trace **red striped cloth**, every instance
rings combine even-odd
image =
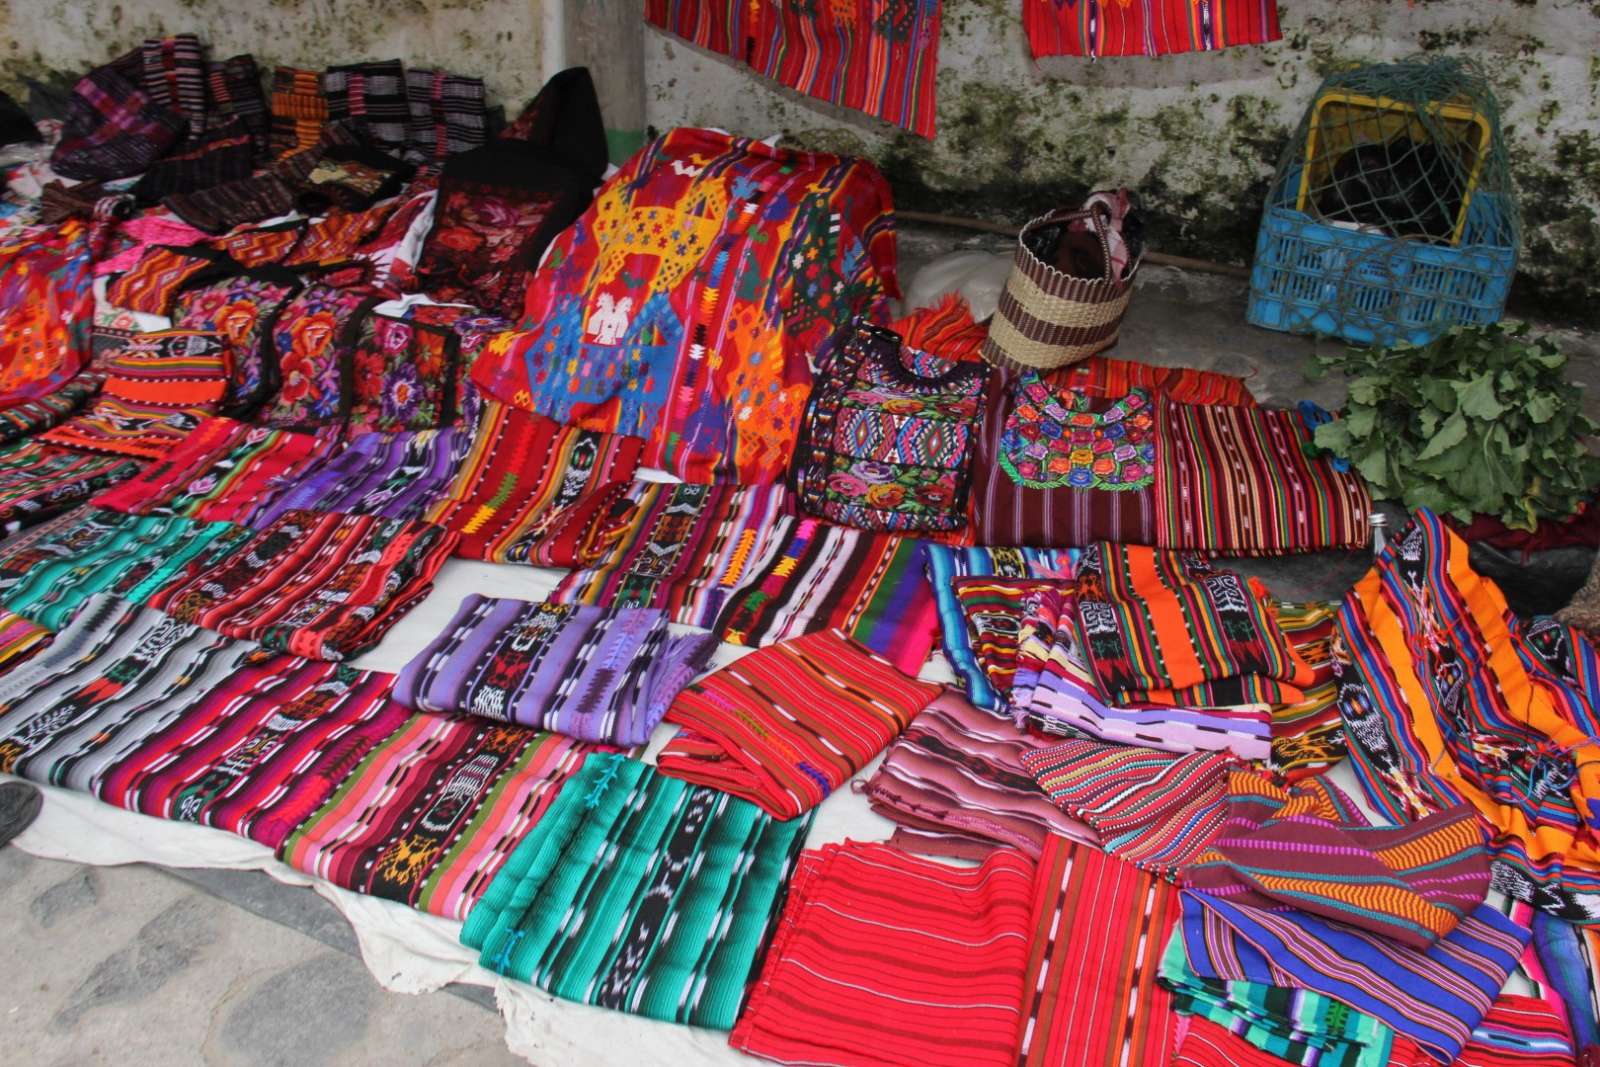
[[[1572,1038],[1565,1021],[1558,1016],[1548,1003],[1540,998],[1501,993],[1451,1067],[1573,1067]],[[1437,1067],[1437,1061],[1426,1054],[1413,1042],[1403,1037],[1396,1037],[1388,1067]]]
[[[1065,55],[1090,57],[1143,55],[1155,56],[1273,42],[1281,38],[1275,0],[1118,0],[1024,0],[1023,18],[1033,57]]]
[[[746,798],[779,819],[790,819],[812,809],[891,743],[917,714],[940,694],[941,686],[914,680],[836,628],[809,634],[762,648],[682,691],[664,718],[685,728],[660,751],[656,764],[663,773]]]
[[[1252,1044],[1219,1024],[1200,1016],[1186,1016],[1181,1037],[1171,1060],[1171,1067],[1286,1067],[1289,1062]],[[1401,1061],[1391,1059],[1391,1067]]]
[[[915,857],[883,844],[844,842],[801,854],[787,902],[760,975],[728,1042],[735,1049],[784,1063],[855,1065],[912,1064],[922,1067],[969,1067],[1015,1064],[1028,944],[1026,937],[1033,893],[1034,864],[1015,850],[997,850],[978,868],[957,868]]]
[[[1047,840],[1036,873],[1033,912],[1026,931],[1029,947],[1026,998],[1016,1062],[1023,1067],[1070,1064],[1074,1067],[1166,1067],[1171,1056],[1176,1018],[1169,993],[1157,984],[1159,958],[1180,915],[1179,894],[1171,884],[1095,848],[1052,836]]]

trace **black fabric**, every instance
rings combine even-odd
[[[7,94],[0,92],[0,145],[8,145],[20,143],[37,143],[42,140],[34,123],[23,109]]]
[[[321,215],[336,207],[349,211],[362,211],[383,200],[397,195],[415,173],[416,167],[368,144],[333,143],[328,145],[304,179],[304,187],[295,201],[299,211],[311,215]]]
[[[574,67],[559,72],[550,78],[520,115],[501,135],[502,140],[520,140],[543,151],[588,181],[591,188],[602,180],[609,161],[609,153],[602,114],[592,77],[586,67]]]

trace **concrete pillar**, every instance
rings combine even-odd
[[[546,23],[547,30],[559,28],[564,44],[563,65],[588,67],[595,82],[606,127],[612,162],[621,163],[645,142],[645,90],[642,4],[637,0],[553,0],[563,9],[559,27]],[[547,68],[546,76],[556,71]],[[546,59],[551,55],[547,45]]]

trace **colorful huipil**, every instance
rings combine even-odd
[[[1274,42],[1280,38],[1277,5],[1269,0],[1036,0],[1023,0],[1023,22],[1034,57],[1061,55],[1086,56],[1155,56]]]
[[[1549,621],[1528,626],[1515,620],[1498,586],[1471,570],[1467,545],[1426,509],[1378,556],[1374,567],[1346,597],[1338,617],[1338,699],[1353,768],[1369,801],[1386,818],[1401,823],[1462,802],[1474,806],[1489,832],[1496,888],[1578,924],[1600,923],[1600,851],[1592,829],[1600,820],[1600,654],[1583,634]]]
[[[451,920],[463,920],[516,848],[595,748],[572,739],[472,717],[417,713],[404,720],[280,846],[278,857],[290,866],[349,890],[399,902]]]
[[[709,130],[679,128],[652,142],[607,182],[587,212],[557,239],[527,292],[525,330],[493,339],[474,369],[473,379],[488,395],[581,427],[638,435],[648,442],[641,462],[695,482],[724,477],[755,484],[780,480],[788,466],[809,384],[808,361],[843,324],[897,291],[890,193],[886,181],[869,163],[827,155],[792,152]]]
[[[30,231],[0,245],[0,408],[47,396],[66,384],[89,362],[91,348],[90,335],[94,306],[92,265],[100,242],[94,228],[72,221],[55,231]]]
[[[47,649],[0,679],[0,770],[36,781],[87,792],[112,805],[149,815],[225,829],[276,849],[287,833],[326,800],[349,767],[405,721],[406,711],[387,699],[391,676],[280,655],[109,596],[93,597]]]
[[[437,713],[462,713],[539,728],[585,740],[628,746],[645,744],[676,695],[703,669],[718,643],[711,634],[670,635],[664,613],[658,609],[621,607],[605,608],[540,603],[472,594],[465,598],[445,629],[399,672],[394,697],[411,709]]]
[[[556,996],[660,1020],[726,1030],[733,1026],[811,820],[777,821],[743,800],[666,777],[644,763],[620,756],[592,754],[504,865],[461,929],[462,943],[481,951],[480,963],[493,971],[536,984]]]
[[[908,348],[894,332],[860,321],[835,340],[825,358],[820,360],[797,446],[793,474],[798,504],[808,512],[849,527],[900,532],[960,530],[966,526],[971,450],[981,417],[990,370],[986,363],[958,362]]]

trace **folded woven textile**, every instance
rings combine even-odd
[[[543,524],[597,485],[630,478],[638,466],[642,442],[637,438],[561,426],[551,420],[494,402],[485,406],[478,419],[476,436],[445,496],[430,509],[429,519],[461,535],[456,555],[499,562],[532,562],[526,557]]]
[[[973,651],[963,611],[953,589],[954,578],[965,576],[988,576],[1003,578],[1071,577],[1074,554],[1065,550],[1022,548],[965,548],[930,543],[925,545],[929,582],[935,598],[944,656],[974,705],[987,710],[997,710],[1000,703]]]
[[[1176,888],[1097,848],[1052,836],[1047,841],[1036,871],[1026,937],[1028,949],[1024,1010],[1015,1062],[1022,1067],[1051,1067],[1066,1063],[1086,1067],[1167,1067],[1172,1050],[1174,1017],[1169,993],[1158,984],[1157,956],[1179,916]]]
[[[635,480],[599,514],[586,540],[593,548],[588,559],[562,579],[551,599],[562,602],[660,607],[668,611],[671,622],[711,629],[742,576],[773,558],[784,530],[779,518],[788,512],[790,496],[784,485],[747,486],[648,482]]]
[[[217,114],[238,117],[250,133],[255,157],[264,160],[268,152],[270,132],[270,112],[262,89],[261,74],[252,54],[240,54],[219,62],[207,62],[206,67],[206,82],[212,110]]]
[[[534,984],[556,996],[660,1020],[721,1029],[733,1027],[753,968],[769,933],[811,820],[775,821],[744,801],[665,777],[643,763],[614,755],[591,755],[498,874],[461,929],[462,943],[479,950],[484,967]]]
[[[277,857],[294,868],[350,890],[395,901],[450,920],[463,921],[534,823],[538,822],[592,748],[569,738],[469,717],[415,713],[377,745],[315,812],[311,813],[280,846]]]
[[[177,447],[202,420],[214,414],[228,388],[230,361],[228,345],[219,334],[203,331],[173,330],[139,335],[123,349],[98,361],[106,377],[100,395],[91,409],[40,435],[39,440],[69,448],[147,459],[158,459]]]
[[[55,634],[49,629],[39,625],[24,617],[5,610],[0,610],[0,668],[11,670],[46,647],[52,640]]]
[[[270,146],[275,155],[282,156],[312,148],[319,142],[329,118],[328,105],[321,88],[321,75],[316,71],[280,66],[274,69],[270,100]]]
[[[718,788],[754,802],[778,818],[790,819],[809,811],[880,753],[940,691],[939,686],[910,678],[838,630],[807,635],[759,649],[683,690],[668,710],[665,720],[685,728],[658,753],[657,766],[666,774]]]
[[[204,126],[208,111],[207,84],[202,45],[196,35],[186,33],[164,38],[145,38],[140,51],[143,89],[157,105],[172,111],[185,119],[191,132],[197,132]]]
[[[1022,755],[1053,743],[973,706],[954,691],[946,690],[911,721],[904,733],[888,749],[878,771],[860,787],[875,812],[898,824],[892,843],[909,851],[979,859],[997,846],[1013,847],[1036,858],[1050,833],[1095,844],[1100,839],[1089,827],[1051,802],[1022,764]]]
[[[141,517],[91,506],[73,511],[63,524],[0,557],[0,599],[8,608],[55,630],[61,629],[89,597],[103,592],[141,606],[159,589],[193,562],[214,563],[240,547],[250,537],[250,531],[230,523],[199,522],[177,517]]]
[[[1035,873],[1033,862],[1014,850],[997,850],[977,868],[960,868],[912,856],[883,844],[848,841],[801,854],[780,920],[759,975],[729,1040],[734,1049],[778,1062],[851,1065],[922,1064],[931,1067],[1016,1064],[1025,1000]]]
[[[50,167],[61,177],[78,180],[114,179],[139,174],[168,151],[188,128],[184,118],[152,101],[146,92],[113,63],[94,69],[76,83],[67,102],[67,114],[60,139],[50,156]]]
[[[441,162],[451,156],[482,145],[487,139],[486,91],[483,79],[455,74],[441,69],[412,69],[405,70],[405,90],[409,115],[406,136],[406,156],[416,162]]]
[[[327,104],[328,119],[333,122],[348,121],[358,126],[366,138],[383,151],[398,156],[405,149],[406,125],[409,117],[402,62],[397,60],[375,61],[330,67],[321,76],[321,93]]]
[[[1575,1063],[1573,1042],[1563,1019],[1541,998],[1501,993],[1451,1067],[1570,1067]],[[1389,1067],[1432,1067],[1437,1062],[1412,1041],[1396,1040]]]
[[[250,516],[249,524],[256,527],[266,526],[289,510],[304,509],[353,514],[369,514],[404,520],[422,519],[445,495],[474,439],[458,426],[440,430],[363,434],[330,458],[304,468],[291,480],[277,479],[282,488]]]
[[[140,461],[120,456],[87,454],[54,446],[35,440],[26,440],[0,449],[0,526],[14,529],[34,524],[74,507],[98,493],[136,475],[142,466]]]
[[[1230,770],[1238,761],[1222,753],[1197,753],[1181,756],[1128,745],[1076,739],[1022,754],[1021,764],[1055,805],[1096,832],[1104,849],[1141,868],[1169,877],[1201,852],[1219,831],[1225,819]]]
[[[199,520],[243,523],[258,527],[266,524],[251,517],[257,508],[264,507],[280,487],[293,483],[325,461],[334,444],[329,438],[247,425],[227,418],[214,418],[203,421],[169,454],[148,464],[137,476],[93,498],[93,505],[140,515],[182,516]]]
[[[59,389],[42,397],[24,400],[0,410],[0,444],[6,444],[50,429],[78,412],[99,390],[104,377],[102,371],[88,370],[75,376]]]
[[[349,374],[351,395],[347,433],[353,436],[369,432],[392,432],[435,429],[455,421],[459,349],[455,334],[450,330],[372,311],[359,319],[352,342]]]
[[[387,699],[391,677],[279,654],[108,596],[93,597],[44,652],[0,678],[0,770],[41,782],[87,792],[112,805],[153,816],[217,827],[275,848],[287,834],[326,799],[354,762],[403,723],[407,713]]]
[[[1313,671],[1313,683],[1303,688],[1304,699],[1290,704],[1274,706],[1271,711],[1271,752],[1267,761],[1267,769],[1292,781],[1320,773],[1345,756],[1344,724],[1339,714],[1332,648],[1338,603],[1297,603],[1277,602],[1273,611],[1286,638]]]
[[[1090,667],[1079,631],[1070,582],[1034,582],[1030,594],[1020,600],[1021,623],[1016,639],[1016,668],[1007,705],[1018,724],[1046,734],[1086,737],[1179,753],[1198,751],[1226,751],[1246,759],[1261,759],[1269,755],[1268,711],[1260,705],[1196,708],[1141,704],[1118,706],[1106,702]],[[989,588],[992,601],[999,586]]]
[[[1206,849],[1185,866],[1181,878],[1188,889],[1255,911],[1306,912],[1420,951],[1436,943],[1487,896],[1490,877],[1483,833],[1472,810],[1462,804],[1399,827],[1375,826],[1333,785],[1320,777],[1289,793],[1257,775],[1237,772],[1230,775],[1226,817]]]
[[[1600,822],[1600,656],[1588,638],[1555,623],[1516,623],[1498,587],[1472,571],[1466,544],[1425,509],[1377,558],[1373,569],[1347,596],[1339,614],[1339,703],[1353,768],[1369,801],[1383,817],[1399,823],[1463,802],[1473,806],[1489,830],[1496,888],[1578,923],[1594,923],[1600,914],[1600,850],[1591,828]]]
[[[195,563],[154,595],[151,603],[179,619],[203,625],[227,635],[311,658],[337,660],[352,658],[376,644],[405,612],[431,591],[433,578],[453,548],[455,535],[433,524],[292,510],[258,532],[237,551],[210,565]]]
[[[1170,705],[1207,707],[1259,703],[1281,704],[1301,700],[1313,677],[1311,668],[1292,650],[1264,602],[1265,588],[1230,571],[1215,570],[1202,558],[1145,547],[1101,543],[1086,549],[1076,571],[1076,603],[1087,658],[1104,693],[1116,703],[1144,700]]]
[[[1189,966],[1201,978],[1252,982],[1309,989],[1342,1002],[1354,1010],[1372,1016],[1413,1041],[1440,1063],[1453,1062],[1505,983],[1527,943],[1531,932],[1494,908],[1484,904],[1467,914],[1450,932],[1425,951],[1407,948],[1394,941],[1299,911],[1278,912],[1235,905],[1223,897],[1184,891],[1181,930]]]
[[[226,271],[206,249],[174,248],[163,245],[150,245],[143,250],[135,264],[106,284],[106,302],[118,308],[152,315],[171,316],[179,293],[186,287],[200,284],[201,280]]]
[[[927,581],[924,548],[919,540],[834,526],[811,518],[780,517],[777,543],[765,550],[766,562],[749,559],[742,573],[729,572],[722,584],[734,583],[712,628],[725,642],[758,648],[809,632],[838,628],[912,676],[922,669],[938,636],[934,595]]]
[[[644,745],[675,697],[706,665],[719,642],[712,634],[670,635],[663,611],[646,608],[601,608],[531,602],[472,594],[465,598],[446,627],[400,671],[395,688],[396,700],[418,711],[470,714],[539,728],[585,740],[627,746]]]
[[[170,152],[147,168],[132,189],[142,203],[155,204],[169,196],[190,193],[249,178],[252,174],[255,146],[250,131],[240,118],[221,119],[197,132],[193,132]]]

